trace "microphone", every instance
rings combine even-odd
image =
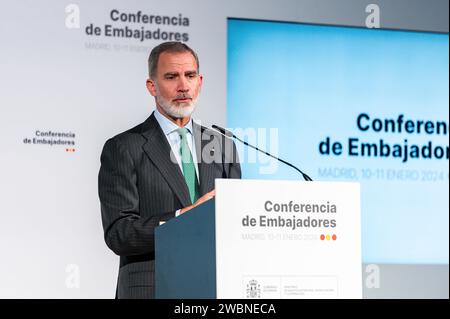
[[[267,152],[258,148],[257,147],[247,143],[248,142],[244,141],[233,134],[232,132],[225,129],[216,125],[212,125],[213,130],[214,129],[226,137],[235,139],[247,146],[252,148],[265,154],[289,166],[293,168],[301,174],[305,181],[313,181],[308,175],[295,166],[279,158],[274,156]]]

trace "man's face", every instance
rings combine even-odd
[[[151,95],[155,97],[157,107],[161,108],[163,112],[173,118],[185,118],[190,117],[195,108],[195,104],[201,88],[203,78],[197,71],[197,65],[194,57],[190,52],[174,53],[164,52],[160,55],[157,67],[157,71],[154,79],[147,80],[147,87]]]

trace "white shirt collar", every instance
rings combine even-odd
[[[163,131],[166,136],[170,134],[179,128],[179,126],[178,126],[159,112],[157,108],[155,108],[154,115],[155,113],[155,117]],[[192,134],[192,117],[184,127],[188,129],[188,132]]]

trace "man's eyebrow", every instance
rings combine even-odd
[[[165,76],[176,76],[180,74],[177,72],[168,72],[163,75]]]
[[[186,71],[185,74],[188,75],[196,75],[197,73],[197,71],[196,70],[192,70],[190,71]]]

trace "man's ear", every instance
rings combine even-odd
[[[152,96],[156,96],[156,92],[155,81],[149,78],[149,79],[146,80],[146,86],[149,92]]]
[[[201,89],[203,82],[203,76],[201,73],[199,76],[200,87],[199,85],[200,89]]]

